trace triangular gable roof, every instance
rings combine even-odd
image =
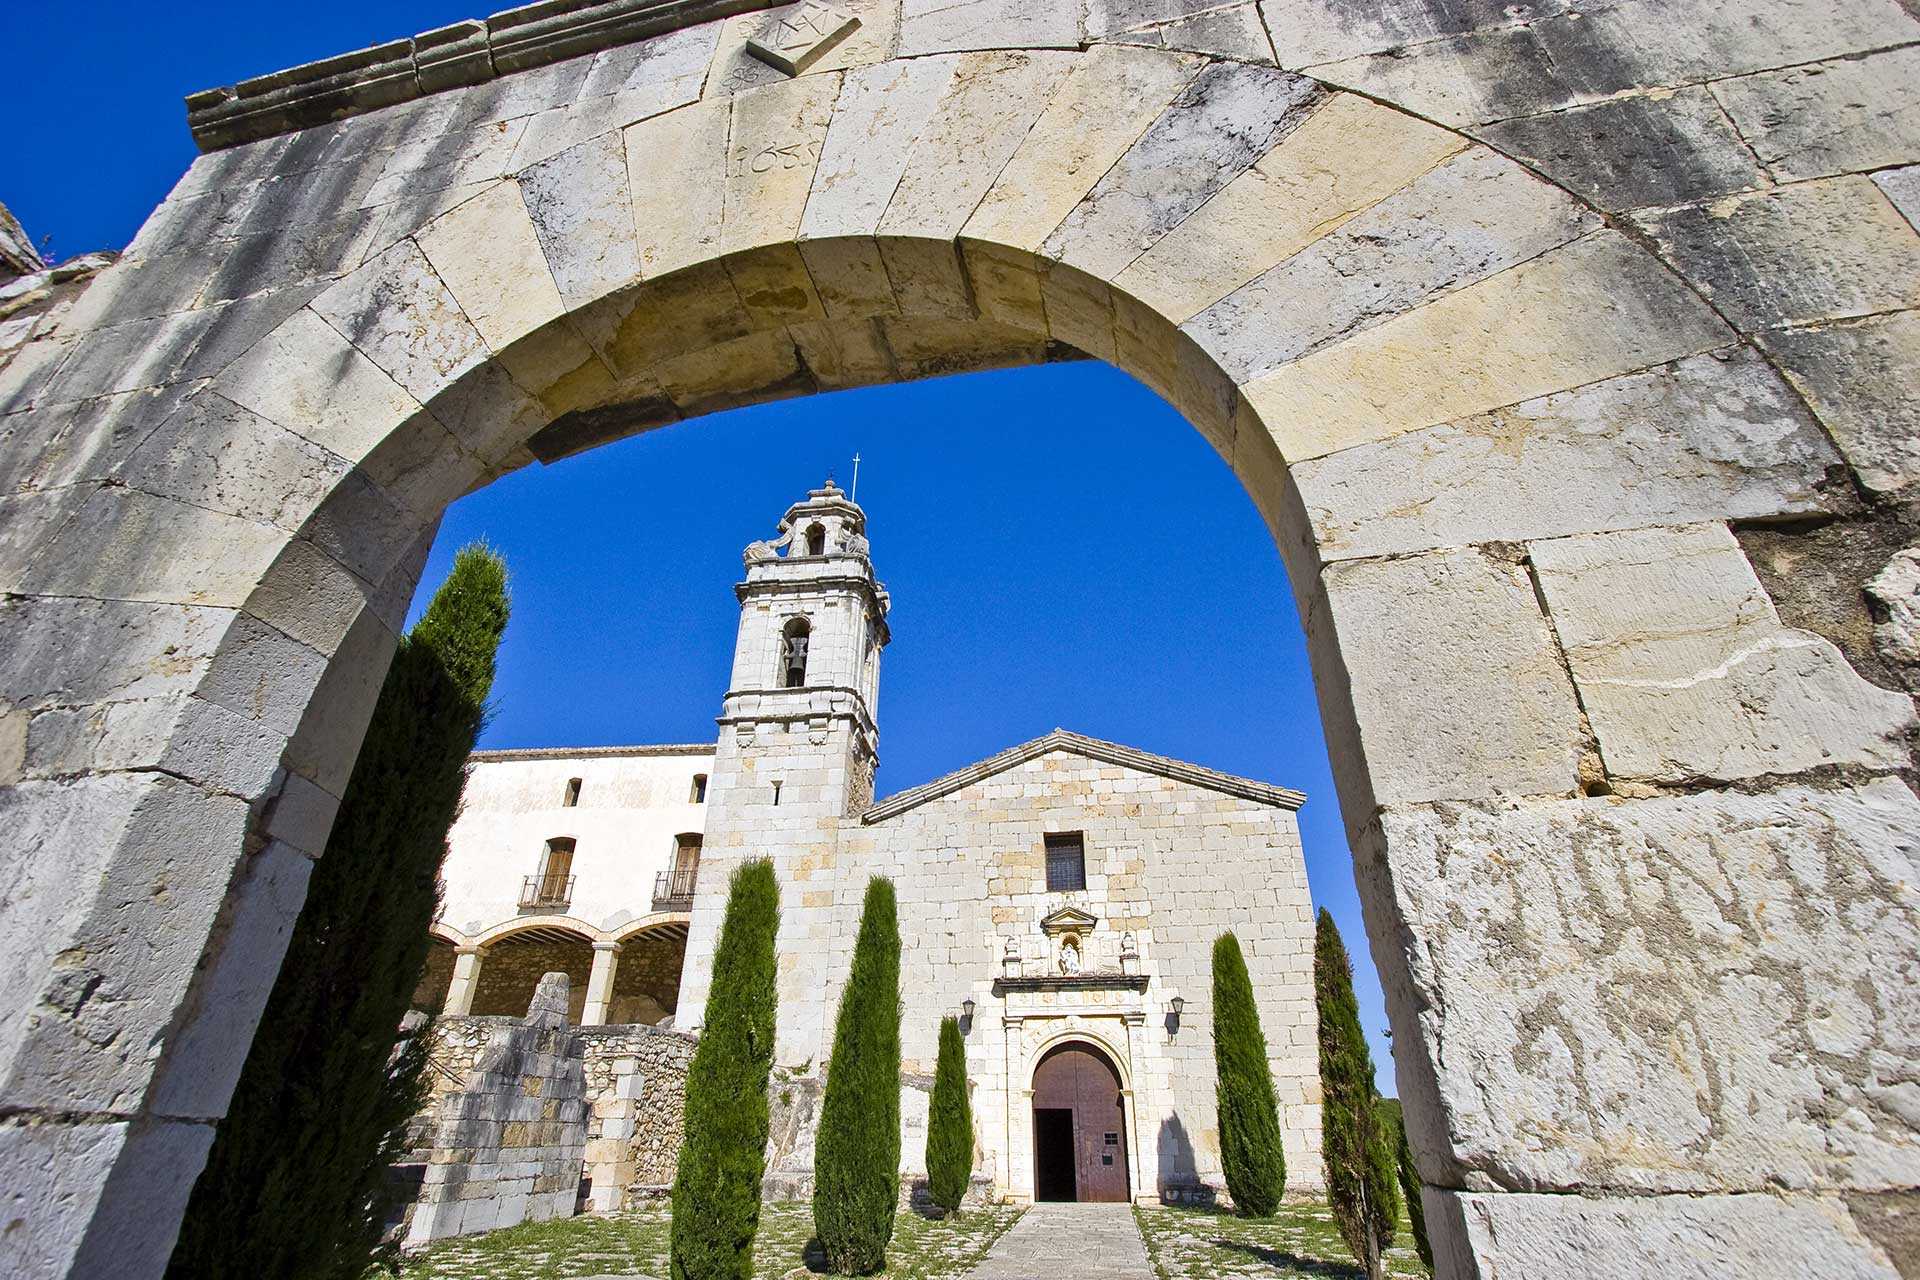
[[[898,794],[867,809],[861,816],[862,823],[877,823],[1052,752],[1064,752],[1285,809],[1297,811],[1307,798],[1303,792],[1228,774],[1117,744],[1057,729],[1046,735],[1010,748],[984,760]]]

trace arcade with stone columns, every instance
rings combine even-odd
[[[1304,620],[1441,1276],[1912,1277],[1920,1164],[1914,775],[1920,262],[1914,11],[1901,0],[1565,0],[1501,7],[1419,1],[848,0],[818,19],[744,0],[550,0],[190,97],[188,121],[204,151],[114,266],[8,320],[0,373],[0,935],[0,1271],[19,1276],[157,1276],[247,1048],[441,511],[505,471],[717,408],[810,391],[1078,356],[1108,360],[1164,395],[1226,459],[1274,533]]]

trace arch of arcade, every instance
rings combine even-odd
[[[0,1270],[21,1276],[156,1276],[241,1064],[442,509],[498,475],[660,424],[777,396],[1084,355],[1114,363],[1167,397],[1227,460],[1274,533],[1298,600],[1394,1038],[1395,1068],[1443,1276],[1668,1276],[1680,1240],[1697,1275],[1916,1275],[1897,1221],[1920,1185],[1912,630],[1920,288],[1914,18],[1899,0],[1560,2],[1501,8],[1428,0],[1277,0],[1206,7],[1191,0],[859,0],[763,13],[751,1],[544,3],[189,98],[204,152],[126,253],[0,365],[0,842],[0,1184],[9,1189]]]

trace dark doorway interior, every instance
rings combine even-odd
[[[1071,1108],[1036,1108],[1034,1114],[1036,1154],[1036,1199],[1042,1201],[1074,1201],[1078,1198],[1075,1168],[1074,1113]]]

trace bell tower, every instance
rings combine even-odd
[[[834,905],[841,825],[871,805],[877,753],[877,697],[880,653],[889,640],[887,591],[874,575],[863,510],[830,480],[784,512],[773,539],[751,543],[744,552],[745,577],[735,588],[741,612],[729,685],[722,703],[701,866],[696,889],[678,1013],[681,1027],[701,1025],[730,875],[744,860],[772,858],[781,888],[778,1061],[789,1066],[817,1059],[830,1032],[823,1003],[835,925]]]

